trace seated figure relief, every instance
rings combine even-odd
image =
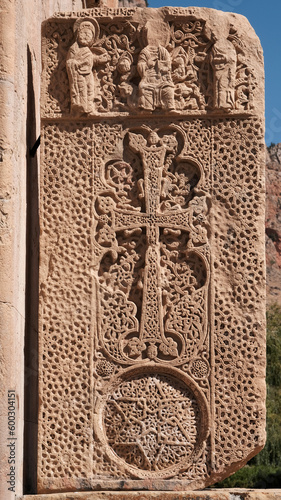
[[[195,55],[195,51],[190,48],[187,53],[180,45],[173,50],[172,57],[172,77],[175,84],[175,91],[176,109],[205,109],[206,103],[204,97],[199,90],[198,81],[198,68],[194,63]]]
[[[235,110],[252,108],[253,94],[256,85],[253,70],[247,66],[241,42],[229,23],[221,22],[211,27],[200,21],[190,20],[185,23],[177,23],[171,26],[167,22],[150,20],[137,27],[129,23],[118,24],[107,28],[92,18],[76,20],[73,29],[75,40],[68,50],[65,65],[69,80],[71,111],[73,115],[92,115],[97,112],[139,110],[151,112],[159,110],[179,112],[184,111],[190,112],[212,110],[221,110],[228,113]]]
[[[165,23],[158,22],[157,24],[148,21],[144,29],[147,45],[140,53],[137,66],[138,72],[141,78],[139,85],[139,96],[138,103],[140,108],[151,111],[157,108],[172,110],[175,108],[174,99],[174,86],[171,75],[171,58],[169,53],[165,46],[167,43],[167,28]]]
[[[122,108],[127,105],[131,108],[136,107],[137,99],[137,87],[133,82],[132,84],[132,79],[137,76],[137,71],[136,67],[133,63],[133,58],[131,54],[126,51],[121,56],[117,64],[117,70],[120,75],[120,79],[118,87],[119,93],[122,100],[123,98],[126,104],[120,104]]]

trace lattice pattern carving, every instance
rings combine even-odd
[[[238,120],[235,124],[228,120],[221,120],[214,126],[214,140],[216,145],[219,137],[221,144],[219,148],[215,147],[215,158],[217,167],[214,172],[214,195],[225,222],[221,225],[221,217],[215,221],[216,255],[215,269],[219,270],[218,275],[223,277],[225,284],[224,289],[215,279],[215,326],[219,342],[215,349],[217,390],[215,395],[217,412],[216,446],[219,451],[216,461],[218,470],[230,461],[239,460],[246,449],[251,449],[253,441],[259,442],[260,437],[259,423],[264,417],[264,408],[261,402],[261,388],[255,388],[254,379],[262,375],[264,367],[264,359],[262,349],[262,333],[265,328],[259,311],[263,308],[264,294],[257,296],[256,290],[260,290],[264,283],[264,256],[261,248],[256,245],[263,226],[263,202],[264,184],[262,173],[256,167],[258,158],[263,154],[262,131],[259,123],[256,119]],[[231,167],[226,171],[221,167],[226,164]],[[229,446],[230,441],[236,445],[235,449]],[[225,388],[222,394],[222,384]]]
[[[140,129],[141,133],[129,132],[123,135],[123,159],[105,162],[97,178],[103,179],[103,186],[97,186],[97,196],[94,204],[96,224],[97,287],[101,295],[98,329],[102,346],[113,360],[123,363],[136,363],[145,358],[167,361],[177,365],[182,363],[201,348],[206,335],[206,315],[209,274],[207,222],[211,199],[202,188],[204,174],[199,162],[180,155],[184,142],[183,130],[177,127],[161,130]]]
[[[40,293],[42,297],[40,315],[42,337],[40,352],[42,362],[41,369],[44,390],[41,395],[43,408],[40,423],[40,431],[45,437],[39,452],[40,465],[47,486],[50,477],[57,473],[71,476],[75,470],[83,477],[87,477],[89,470],[87,455],[89,451],[91,439],[89,432],[91,425],[91,383],[90,379],[91,355],[89,349],[92,311],[91,306],[92,283],[88,278],[88,270],[91,264],[91,254],[88,236],[91,226],[91,205],[92,191],[91,182],[92,132],[85,124],[56,124],[45,126],[43,146],[46,161],[41,186],[41,211],[44,215],[42,221],[41,256],[41,284]]]

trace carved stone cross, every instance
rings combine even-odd
[[[164,235],[171,235],[176,239],[183,230],[188,234],[186,253],[186,259],[188,264],[188,254],[196,252],[200,256],[200,248],[207,244],[207,238],[206,225],[203,221],[209,210],[209,197],[202,191],[192,188],[188,194],[187,185],[184,190],[189,196],[189,202],[184,202],[180,197],[183,207],[179,204],[165,208],[165,180],[164,173],[166,156],[168,152],[175,158],[178,148],[178,142],[175,131],[171,131],[169,135],[165,134],[161,139],[155,131],[150,130],[146,139],[142,134],[128,133],[128,147],[140,156],[142,163],[143,176],[137,181],[138,193],[138,198],[144,201],[144,212],[130,210],[125,204],[121,209],[115,206],[114,197],[106,199],[107,213],[103,210],[100,219],[106,217],[113,222],[111,226],[103,226],[101,230],[97,232],[97,242],[108,245],[111,240],[111,248],[118,252],[118,245],[114,244],[115,238],[114,233],[122,231],[128,232],[145,227],[146,237],[145,263],[142,278],[142,298],[140,327],[135,321],[133,328],[129,328],[120,338],[120,352],[132,359],[146,358],[155,359],[161,354],[166,361],[178,358],[178,363],[183,361],[187,355],[185,351],[187,338],[179,331],[165,332],[163,305],[164,296],[162,288],[162,276],[160,238],[160,229],[163,228]],[[182,159],[181,176],[190,174],[189,169],[195,169],[189,162]],[[98,196],[98,204],[103,204],[102,197]],[[98,256],[97,267],[104,252]],[[192,338],[191,330],[187,333]],[[123,169],[126,164],[121,163]],[[103,251],[108,250],[107,245]],[[184,177],[186,183],[188,177]],[[199,347],[199,338],[197,342]]]
[[[169,214],[159,213],[162,184],[162,175],[166,151],[175,151],[177,147],[177,140],[173,135],[165,137],[161,142],[156,132],[151,132],[146,142],[142,135],[129,134],[129,145],[132,150],[140,154],[143,162],[144,178],[142,185],[142,195],[145,199],[146,214],[138,222],[140,226],[145,224],[148,247],[146,252],[143,289],[142,314],[139,337],[142,349],[146,349],[145,342],[149,342],[147,353],[148,357],[152,359],[157,357],[157,343],[161,352],[176,358],[179,354],[177,344],[171,337],[167,338],[164,333],[161,288],[159,234],[160,227],[169,228],[174,230],[181,229],[191,231],[190,222],[190,210],[173,211]]]

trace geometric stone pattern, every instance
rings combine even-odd
[[[106,439],[117,455],[131,466],[144,471],[144,477],[148,475],[145,471],[154,471],[157,476],[173,465],[190,460],[198,440],[198,430],[201,426],[198,420],[200,409],[196,399],[187,387],[179,383],[178,379],[174,379],[166,375],[145,374],[123,382],[109,399],[104,409],[104,420]]]
[[[38,476],[38,492],[98,489],[144,489],[158,489],[203,488],[244,465],[264,444],[264,313],[265,289],[263,235],[264,192],[263,79],[261,50],[257,38],[244,18],[196,8],[118,9],[97,9],[61,14],[46,22],[43,28],[43,51],[40,298],[40,389]]]

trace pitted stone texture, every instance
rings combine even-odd
[[[218,490],[199,491],[193,492],[189,491],[183,492],[104,492],[55,494],[28,496],[24,496],[21,500],[132,500],[136,499],[141,500],[281,500],[281,490],[269,490],[225,489],[220,489]]]
[[[94,9],[54,17],[44,25],[44,66],[42,110],[40,372],[40,401],[38,487],[40,492],[100,489],[175,490],[203,488],[237,470],[262,448],[265,439],[264,264],[264,165],[262,73],[261,51],[257,38],[244,18],[196,8],[128,9]]]

